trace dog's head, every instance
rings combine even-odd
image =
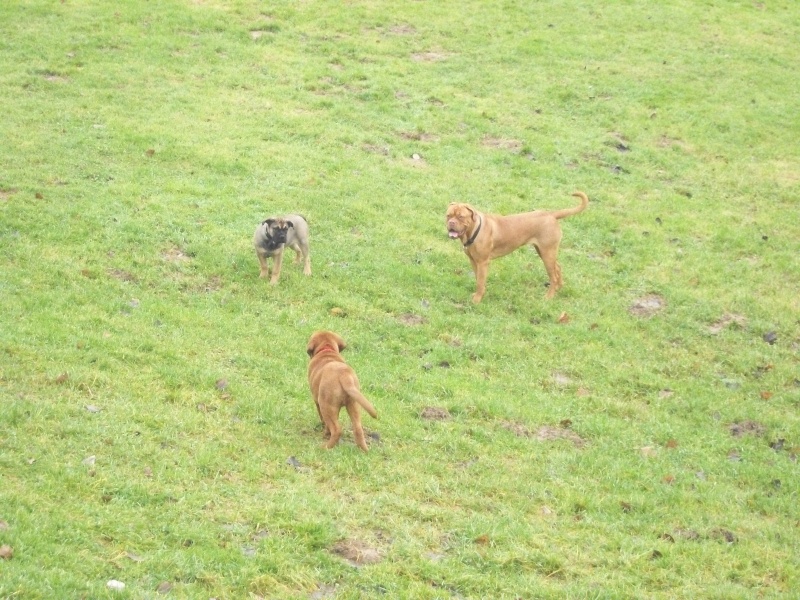
[[[448,234],[451,239],[461,238],[471,229],[475,221],[476,210],[469,204],[452,202],[449,206],[446,215],[446,223]]]
[[[317,331],[312,334],[309,340],[307,347],[307,352],[310,358],[321,352],[332,351],[337,353],[347,348],[344,340],[336,333],[329,331]]]
[[[294,226],[292,222],[279,218],[269,218],[262,222],[265,227],[265,236],[267,240],[267,244],[270,249],[274,249],[281,245],[286,243],[289,228]]]

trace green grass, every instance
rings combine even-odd
[[[800,156],[796,66],[800,63],[800,8],[793,2],[535,2],[97,2],[4,1],[0,7],[0,539],[14,557],[0,561],[0,598],[154,598],[161,591],[174,598],[785,598],[800,590],[798,452],[800,448]],[[484,302],[471,305],[474,284],[465,255],[443,230],[446,205],[457,199],[500,213],[571,206],[575,188],[589,193],[589,210],[563,222],[562,264],[566,286],[552,302],[544,301],[546,276],[538,257],[524,250],[492,263]],[[380,438],[362,455],[348,431],[337,449],[325,451],[306,381],[305,341],[319,328],[335,329],[351,344],[345,354],[381,417],[364,424]],[[265,216],[298,211],[311,221],[312,278],[289,263],[275,289],[260,279],[250,238]],[[660,297],[664,308],[650,318],[632,315],[629,307],[648,294]],[[376,561],[354,566],[335,550],[360,543]],[[429,406],[448,411],[444,421],[421,417]],[[111,578],[127,584],[121,593],[105,588]],[[731,435],[736,424],[750,424],[751,433]]]

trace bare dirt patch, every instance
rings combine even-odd
[[[745,435],[749,435],[762,436],[766,431],[765,426],[757,422],[750,420],[734,423],[729,426],[730,434],[734,437],[742,437]]]
[[[498,137],[487,136],[483,138],[481,143],[483,147],[494,149],[503,150],[518,153],[522,150],[523,144],[521,141],[515,139]]]
[[[522,424],[509,421],[503,421],[500,426],[510,431],[519,437],[532,438],[542,442],[549,441],[566,440],[572,442],[575,447],[580,448],[586,444],[586,441],[573,431],[565,427],[555,427],[544,425],[534,431]]]
[[[556,386],[562,387],[570,385],[572,383],[572,379],[566,375],[562,373],[558,372],[553,372],[552,379]]]
[[[447,409],[439,407],[425,407],[420,414],[420,418],[427,420],[449,420],[451,417],[451,415]]]
[[[631,150],[629,142],[626,137],[622,134],[618,132],[610,132],[611,136],[613,136],[614,140],[607,143],[607,145],[621,152],[628,152]]]
[[[216,275],[209,278],[203,283],[200,290],[207,293],[219,291],[223,285],[223,281],[221,277]]]
[[[637,317],[648,318],[653,316],[663,310],[667,304],[664,298],[656,294],[650,294],[634,301],[634,302],[629,308],[629,313]]]
[[[423,316],[410,313],[406,313],[398,316],[398,321],[404,325],[409,326],[417,326],[425,323],[427,321]]]
[[[18,190],[13,188],[6,189],[0,189],[0,201],[7,201],[14,195],[18,193]]]
[[[436,62],[443,61],[449,58],[451,54],[443,52],[435,51],[426,51],[428,52],[416,53],[411,55],[412,59],[418,62]]]
[[[351,539],[347,539],[338,542],[331,547],[331,552],[341,557],[353,566],[358,567],[379,562],[382,558],[381,553],[376,549],[359,540]]]
[[[408,140],[412,141],[431,142],[438,142],[440,138],[434,135],[423,132],[399,132],[399,137]]]
[[[361,149],[365,151],[372,154],[376,154],[384,156],[388,156],[390,153],[390,149],[388,146],[375,144],[363,144]]]
[[[737,314],[725,313],[722,317],[708,327],[708,331],[713,335],[717,335],[730,326],[735,325],[743,329],[746,325],[747,321],[746,317]]]
[[[388,32],[394,35],[399,35],[403,36],[416,34],[417,32],[416,28],[411,25],[407,24],[398,24],[389,28]]]
[[[664,134],[658,139],[656,143],[658,147],[665,148],[670,148],[675,147],[687,150],[689,149],[687,143],[682,140],[678,138],[674,138]]]
[[[177,264],[184,263],[190,261],[190,257],[183,251],[177,247],[173,247],[163,252],[162,253],[162,258],[167,261],[173,263]]]
[[[134,282],[138,281],[138,278],[130,272],[120,269],[108,269],[108,275],[113,278],[121,281],[128,282]]]

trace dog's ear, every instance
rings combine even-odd
[[[271,227],[274,225],[276,219],[270,218],[265,220],[262,223],[262,225],[265,224]]]
[[[313,357],[315,351],[318,344],[318,335],[312,335],[308,342],[307,349],[307,353],[309,357]]]
[[[339,352],[340,351],[344,350],[347,346],[345,342],[339,335],[334,333],[333,335],[335,343],[337,344],[338,348]]]
[[[291,227],[293,228],[294,226],[292,221],[286,221],[287,225],[287,227]]]

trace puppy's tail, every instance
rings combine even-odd
[[[577,214],[583,211],[588,205],[589,200],[586,194],[580,191],[576,191],[571,195],[580,198],[581,201],[579,206],[571,208],[554,211],[550,212],[556,219],[560,219]]]
[[[352,380],[349,380],[346,385],[343,385],[343,388],[348,395],[366,410],[366,411],[372,418],[378,419],[378,415],[375,409],[369,401],[360,391]]]

